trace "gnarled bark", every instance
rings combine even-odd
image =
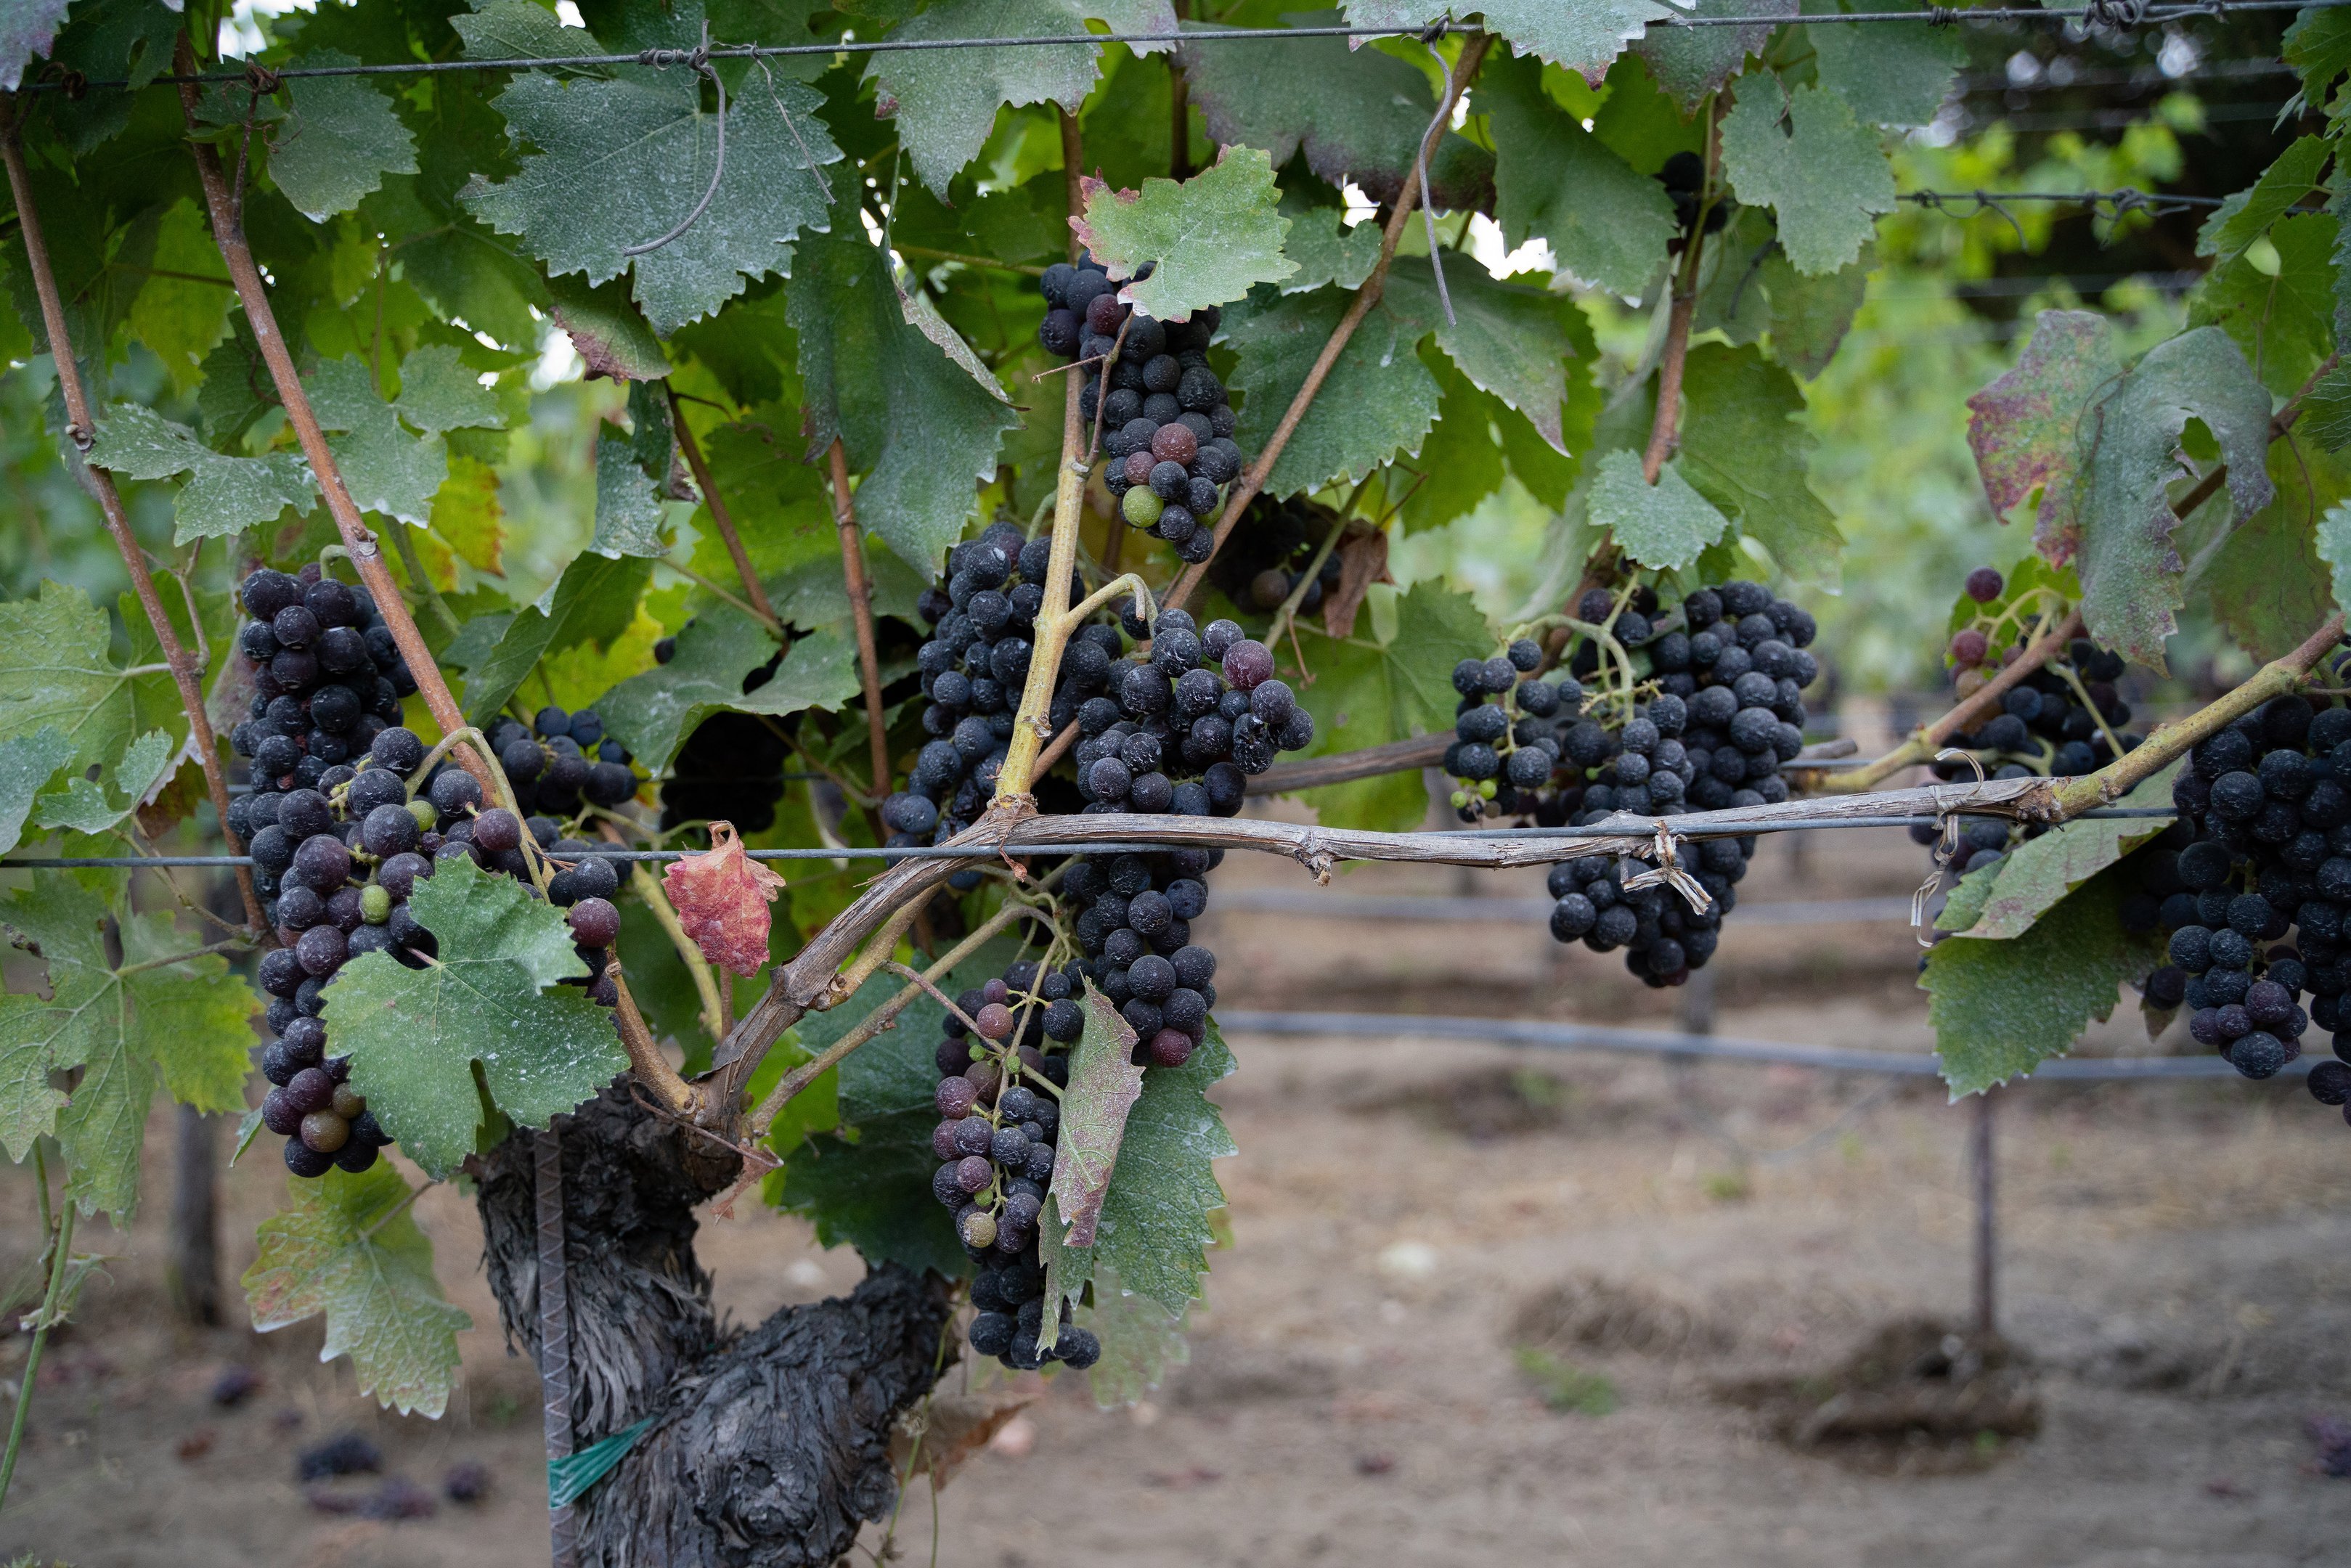
[[[895,1497],[888,1450],[892,1425],[935,1381],[948,1312],[946,1283],[885,1265],[846,1297],[780,1310],[749,1332],[731,1332],[715,1317],[708,1276],[694,1256],[695,1206],[733,1182],[740,1157],[635,1102],[623,1082],[582,1107],[561,1126],[577,1447],[583,1448],[649,1416],[653,1423],[618,1466],[577,1503],[580,1563],[602,1568],[753,1568],[830,1564],[851,1548],[861,1521],[881,1519]],[[521,1130],[476,1164],[487,1269],[509,1345],[535,1356],[538,1345],[534,1134]]]

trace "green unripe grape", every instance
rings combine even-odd
[[[962,1220],[960,1228],[961,1236],[966,1244],[974,1248],[986,1248],[991,1246],[997,1239],[998,1228],[995,1216],[984,1210],[976,1210],[967,1214]]]
[[[383,925],[388,919],[393,904],[387,889],[379,884],[370,884],[363,889],[361,894],[361,912],[363,920],[370,925]]]
[[[1450,799],[1450,804],[1458,810],[1466,806],[1468,800],[1468,796],[1465,791],[1458,789],[1452,792]]]
[[[438,821],[438,811],[430,800],[422,797],[409,800],[407,810],[417,823],[420,831],[429,831],[434,830]]]
[[[1489,779],[1479,781],[1478,788],[1479,793],[1483,800],[1493,800],[1498,792],[1498,785],[1496,779]]]
[[[1147,528],[1156,524],[1164,510],[1164,501],[1146,486],[1136,486],[1127,491],[1121,503],[1122,515],[1130,525],[1139,528]]]

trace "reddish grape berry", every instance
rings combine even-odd
[[[518,847],[522,831],[520,823],[511,812],[501,807],[484,811],[473,822],[472,841],[486,853],[498,854]]]
[[[1000,1040],[1009,1034],[1013,1027],[1013,1019],[1009,1009],[1001,1002],[990,1002],[980,1009],[974,1020],[979,1032],[987,1039]]]
[[[942,1079],[935,1093],[935,1106],[942,1117],[959,1119],[968,1114],[979,1100],[978,1089],[968,1077],[956,1075]],[[296,1082],[299,1082],[301,1075],[298,1074]]]
[[[1011,992],[1005,981],[999,977],[990,977],[981,988],[981,999],[984,1004],[991,1003],[999,1004],[1008,1001]]]
[[[994,1178],[993,1167],[989,1160],[984,1157],[976,1155],[963,1157],[956,1166],[956,1182],[966,1193],[976,1194],[985,1189]]]
[[[568,917],[573,939],[580,945],[594,948],[607,947],[616,939],[620,927],[620,915],[616,907],[606,899],[588,896],[570,906]]]
[[[1954,664],[1960,668],[1974,668],[1981,664],[1988,652],[1988,640],[1984,632],[1970,627],[1956,633],[1949,643],[1950,656]]]
[[[1967,578],[1965,586],[1968,595],[1980,603],[1987,603],[1998,598],[2003,591],[2004,581],[2002,575],[1996,570],[1989,567],[1980,567],[1971,571]]]
[[[1162,1028],[1149,1042],[1150,1056],[1155,1065],[1170,1068],[1182,1066],[1194,1050],[1194,1043],[1190,1036],[1178,1030]]]
[[[1244,639],[1228,648],[1222,661],[1222,670],[1228,683],[1237,690],[1250,691],[1274,674],[1274,656],[1265,645],[1252,639]]]
[[[322,1068],[311,1067],[296,1073],[282,1091],[286,1104],[302,1116],[327,1109],[331,1105],[337,1082]]]

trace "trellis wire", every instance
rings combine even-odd
[[[2204,0],[2201,4],[2134,5],[2116,0],[2058,8],[2005,6],[1963,9],[1938,6],[1906,11],[1831,13],[1796,17],[1782,15],[1690,16],[1673,14],[1649,19],[1646,26],[1671,28],[1921,23],[1936,26],[2048,23],[2082,23],[2119,28],[2239,13],[2338,8],[2351,0]],[[980,37],[852,39],[800,45],[746,45],[710,48],[708,59],[758,59],[993,48],[1162,46],[1337,37],[1345,39],[1436,38],[1451,25],[1442,22],[1426,28],[1347,26]],[[417,61],[371,65],[289,68],[270,72],[277,80],[350,76],[442,74],[459,71],[584,68],[645,63],[646,51],[558,57]],[[246,72],[234,71],[156,76],[148,86],[246,82]],[[80,88],[128,88],[127,79],[81,80]],[[63,81],[43,80],[21,89],[35,92],[65,89]]]
[[[812,847],[746,851],[755,860],[925,859],[995,860],[1003,855],[1152,853],[1169,847],[1186,847],[1187,841],[1144,835],[1113,842]],[[1815,829],[1934,826],[1940,818],[1917,814],[1762,819],[1749,822],[1710,813],[1702,836],[1714,838]],[[0,870],[104,868],[211,868],[252,864],[251,856],[213,855],[152,856],[29,857],[0,860]],[[1674,818],[1637,818],[1577,827],[1450,830],[1447,836],[1524,841],[1545,839],[1615,839],[1665,826],[1669,833]],[[565,860],[601,858],[622,862],[662,862],[681,860],[707,852],[683,850],[637,850],[590,844],[563,854]],[[2114,808],[2086,810],[2069,820],[2119,818],[2171,818],[2178,814],[2172,808]],[[1960,810],[1949,813],[1954,817],[2007,821],[2001,814]]]

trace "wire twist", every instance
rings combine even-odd
[[[1707,914],[1716,902],[1708,891],[1679,863],[1676,836],[1662,820],[1656,826],[1652,854],[1657,863],[1653,868],[1622,879],[1621,885],[1627,893],[1656,885],[1667,885],[1677,892],[1697,914]]]
[[[1987,779],[1981,762],[1971,751],[1948,747],[1936,754],[1937,762],[1955,758],[1965,760],[1976,774],[1977,783],[1946,801],[1938,789],[1936,817],[1937,841],[1931,854],[1932,867],[1912,896],[1910,924],[1915,932],[1923,928],[1925,900],[1939,887],[1944,873],[1956,859],[1959,844],[1959,816]],[[1936,943],[1934,938],[1921,935],[1917,939],[1920,948],[1931,948]]]
[[[662,248],[683,235],[697,222],[717,193],[725,171],[727,102],[725,86],[711,62],[708,23],[704,22],[701,42],[695,49],[649,48],[641,52],[637,57],[640,64],[660,70],[677,64],[686,65],[713,83],[717,98],[716,147],[713,175],[702,197],[679,223],[657,238],[622,249],[621,256],[633,257]]]

